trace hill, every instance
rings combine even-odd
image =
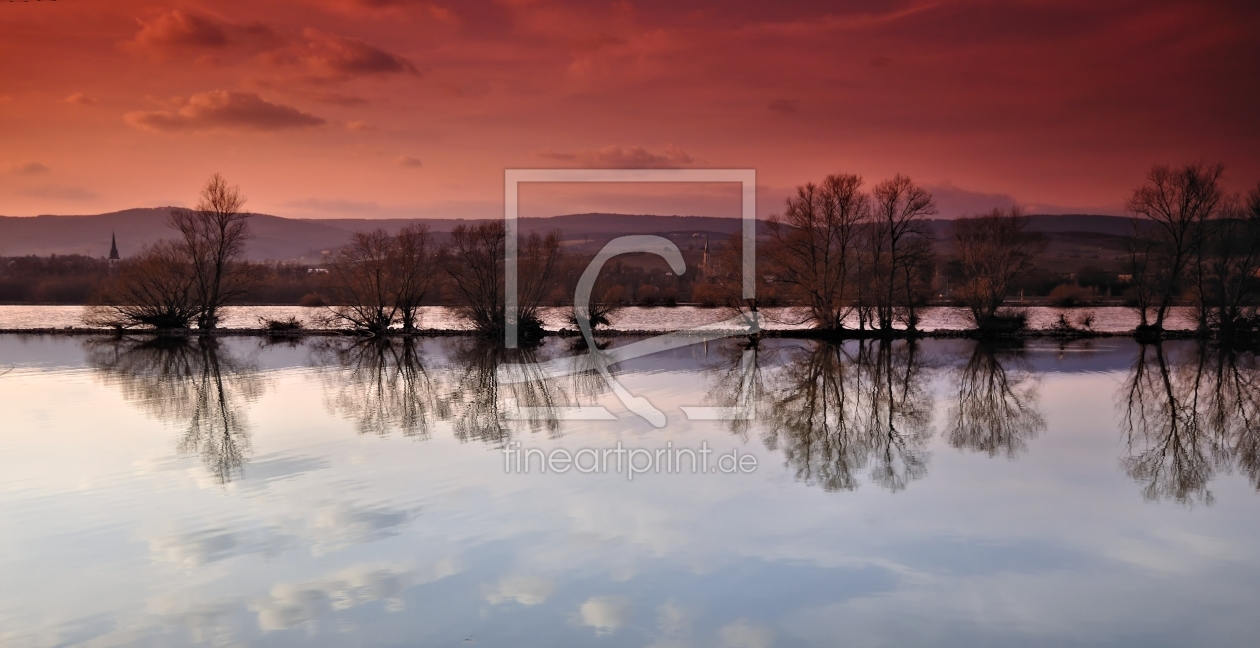
[[[100,258],[108,254],[111,233],[117,236],[120,253],[125,257],[137,253],[143,246],[174,235],[167,223],[169,208],[139,208],[98,215],[68,216],[0,217],[0,256],[36,256],[79,254]],[[294,219],[256,213],[250,219],[254,235],[246,252],[250,260],[318,260],[324,251],[344,246],[354,232],[365,232],[380,228],[393,232],[411,223],[424,223],[441,236],[449,233],[456,225],[477,222],[459,219]],[[723,239],[741,228],[741,219],[733,218],[588,213],[521,219],[520,230],[524,233],[560,230],[564,239],[577,250],[593,251],[610,239],[625,234],[661,234],[676,242]],[[1132,228],[1129,218],[1092,215],[1034,215],[1031,228],[1049,234],[1054,250],[1061,252],[1077,247],[1102,250],[1114,249]],[[949,220],[930,220],[930,227],[942,242],[949,236]],[[765,233],[764,223],[758,233]]]

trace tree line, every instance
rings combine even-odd
[[[990,334],[1022,329],[1025,315],[1006,304],[1048,243],[1044,235],[1031,231],[1029,217],[1016,207],[953,220],[946,241],[937,240],[927,223],[938,212],[931,191],[900,174],[868,187],[858,174],[837,174],[798,187],[781,214],[772,216],[757,249],[757,300],[742,298],[742,240],[738,235],[718,245],[692,292],[699,300],[749,314],[768,306],[794,306],[775,313],[830,334],[854,329],[884,334],[917,328],[926,309],[944,294],[942,283],[949,280],[951,297],[966,308],[976,329]],[[1201,331],[1228,336],[1255,335],[1260,329],[1260,186],[1246,195],[1227,195],[1221,185],[1223,167],[1191,163],[1179,167],[1155,166],[1127,201],[1135,223],[1123,258],[1131,286],[1125,297],[1142,316],[1138,334],[1160,335],[1171,307],[1193,306]],[[357,234],[328,260],[312,305],[327,305],[324,322],[372,334],[420,328],[421,305],[439,302],[454,306],[476,331],[498,337],[507,326],[504,276],[508,237],[501,221],[459,225],[442,241],[424,225],[411,225],[394,234],[381,230]],[[216,329],[224,307],[267,289],[267,275],[242,259],[250,234],[244,196],[216,173],[208,182],[195,209],[172,210],[170,224],[177,236],[146,248],[97,288],[88,317],[94,323],[120,327]],[[525,236],[517,242],[517,325],[526,340],[542,335],[541,308],[571,302],[572,288],[587,258],[566,253],[558,232]],[[606,270],[596,282],[587,316],[593,325],[608,325],[611,313],[632,301],[625,287]]]

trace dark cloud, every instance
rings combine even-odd
[[[395,164],[404,167],[422,167],[422,161],[415,157],[408,155],[401,155],[395,159]]]
[[[213,49],[226,47],[230,42],[225,24],[210,18],[177,10],[172,10],[149,22],[141,21],[141,29],[127,45],[135,51],[153,53],[168,53],[174,50],[201,49]]]
[[[280,66],[297,68],[310,80],[336,81],[366,75],[419,74],[419,70],[408,60],[367,43],[361,40],[329,34],[312,29],[306,29],[303,33],[303,40],[288,47],[263,54],[262,61]]]
[[[125,120],[132,125],[148,130],[162,132],[175,132],[209,130],[270,131],[311,127],[325,124],[326,120],[293,107],[265,101],[255,93],[218,90],[194,95],[175,110],[157,111],[138,111],[125,114]]]
[[[638,146],[623,148],[619,146],[609,146],[598,149],[584,150],[572,152],[557,152],[545,151],[534,154],[539,158],[576,164],[589,168],[674,168],[691,165],[698,161],[685,151],[671,144],[666,146],[662,153],[655,153]]]

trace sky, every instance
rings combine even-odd
[[[457,3],[404,0],[90,1],[0,3],[0,215],[93,214],[129,208],[192,204],[205,180],[216,171],[240,186],[252,211],[292,217],[495,217],[502,214],[505,168],[752,168],[758,172],[758,216],[768,217],[798,185],[840,172],[861,174],[870,185],[901,172],[933,190],[943,217],[1017,204],[1040,213],[1123,213],[1123,201],[1154,163],[1224,162],[1228,190],[1247,190],[1259,180],[1260,8],[1249,2],[908,0],[855,2],[472,0]],[[738,215],[737,193],[723,187],[620,188],[550,187],[522,196],[522,214],[533,215],[603,211]]]

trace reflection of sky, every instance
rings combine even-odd
[[[601,398],[622,422],[566,422],[558,439],[543,431],[518,433],[527,446],[581,448],[617,442],[646,447],[709,444],[758,454],[762,464],[752,475],[644,475],[508,475],[497,450],[481,443],[457,443],[445,421],[426,439],[355,434],[353,422],[326,409],[327,375],[310,371],[305,349],[259,348],[253,340],[231,340],[228,351],[255,359],[266,387],[246,408],[253,439],[242,478],[220,485],[197,457],[176,454],[177,426],[166,426],[82,364],[82,350],[70,339],[41,338],[20,343],[58,362],[44,368],[25,364],[0,379],[0,576],[0,643],[7,645],[183,643],[282,645],[460,645],[469,637],[479,645],[772,646],[827,645],[1242,645],[1260,626],[1249,608],[1260,592],[1255,493],[1239,475],[1218,475],[1213,507],[1148,503],[1118,464],[1125,450],[1113,401],[1133,352],[1132,343],[1107,341],[1092,348],[1030,347],[1021,368],[1036,368],[1035,389],[1047,427],[1013,460],[948,446],[941,434],[955,384],[950,368],[967,361],[967,342],[927,344],[934,428],[926,477],[893,494],[864,479],[852,492],[829,492],[797,482],[779,453],[764,448],[756,423],[745,441],[716,424],[685,421],[677,406],[704,404],[713,375],[694,369],[720,363],[696,349],[630,363],[621,383],[667,412],[671,423],[660,431],[627,416],[613,398]],[[424,355],[441,367],[442,344],[425,344]]]

